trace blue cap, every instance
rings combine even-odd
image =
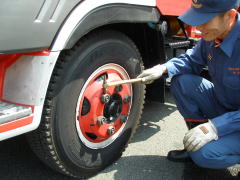
[[[182,15],[178,18],[181,20],[185,23],[192,26],[195,26],[203,24],[209,21],[216,16],[238,6],[240,2],[240,0],[192,0],[192,5],[190,9],[188,10]]]

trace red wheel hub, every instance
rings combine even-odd
[[[94,77],[90,79],[86,85],[80,100],[79,110],[78,117],[78,121],[81,133],[87,140],[93,143],[98,143],[106,141],[110,137],[117,133],[125,125],[131,106],[131,95],[132,97],[131,85],[126,84],[116,87],[117,86],[108,87],[105,95],[103,89],[103,84],[104,76],[106,76],[108,82],[118,81],[125,79],[119,71],[115,69],[104,69],[106,70],[99,71]]]

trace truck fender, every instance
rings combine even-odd
[[[68,49],[72,47],[79,39],[90,31],[98,27],[109,24],[116,23],[126,22],[133,23],[154,22],[158,22],[160,16],[158,11],[156,7],[156,1],[133,1],[129,2],[125,1],[111,1],[111,3],[107,3],[107,1],[97,1],[89,0],[83,2],[76,7],[69,16],[63,24],[61,28],[55,38],[50,49],[53,51],[58,51],[64,49]]]

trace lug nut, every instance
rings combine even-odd
[[[120,122],[122,123],[126,123],[127,119],[127,116],[123,115],[121,116],[120,117]]]
[[[131,99],[131,96],[127,95],[124,95],[123,102],[126,103],[130,103]]]
[[[123,88],[122,85],[117,85],[114,90],[117,94],[118,93],[121,92]]]
[[[114,134],[115,130],[115,127],[113,126],[109,126],[107,130],[107,133],[110,135]]]
[[[104,104],[109,102],[110,100],[110,95],[108,94],[103,94],[101,97],[101,102]]]
[[[104,116],[101,116],[97,117],[97,122],[99,126],[103,125],[106,121],[106,118]]]

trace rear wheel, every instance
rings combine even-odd
[[[41,124],[37,131],[33,132],[29,137],[29,141],[33,149],[39,157],[51,167],[61,173],[76,177],[87,177],[95,174],[119,158],[127,145],[135,130],[141,115],[144,101],[144,85],[136,85],[126,84],[119,86],[108,87],[106,91],[101,87],[106,79],[109,82],[132,78],[135,78],[142,70],[142,64],[140,55],[134,43],[127,37],[119,32],[111,31],[103,31],[90,34],[78,43],[72,50],[62,53],[57,63],[52,76],[45,102],[44,110]]]

